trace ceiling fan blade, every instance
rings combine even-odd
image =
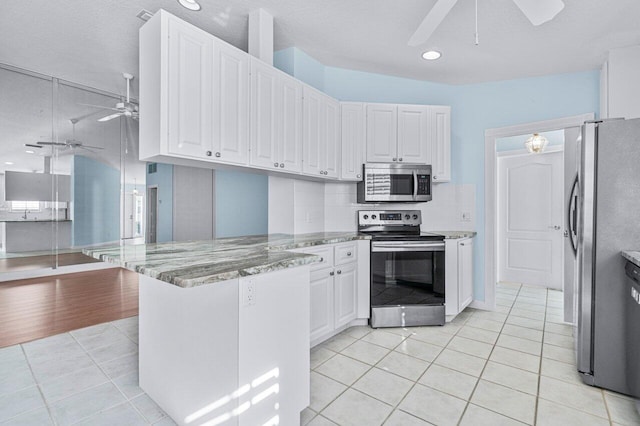
[[[30,144],[27,143],[23,145],[27,147],[38,148],[43,148],[43,146],[41,145],[34,144]]]
[[[96,121],[102,122],[105,122],[113,119],[118,117],[123,114],[119,112],[119,113],[112,114],[101,118]]]
[[[458,0],[438,0],[426,16],[410,39],[407,45],[414,47],[423,44],[428,41],[428,40],[441,23]]]
[[[39,141],[38,140],[37,145],[44,146],[42,145],[51,146],[68,146],[67,143],[57,142]]]
[[[553,19],[565,6],[563,0],[513,0],[523,13],[530,21],[534,26],[538,26]]]

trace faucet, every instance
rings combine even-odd
[[[29,212],[26,208],[23,216],[21,216],[22,219],[27,220],[27,213],[29,213]]]

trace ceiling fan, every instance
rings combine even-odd
[[[137,120],[139,116],[139,109],[138,105],[130,101],[130,86],[131,80],[135,77],[131,74],[127,73],[122,73],[126,81],[126,101],[116,103],[115,107],[107,107],[98,105],[82,104],[83,105],[89,106],[106,110],[115,111],[115,112],[98,119],[99,122],[105,122],[121,116],[129,117],[133,119]]]
[[[435,4],[424,19],[410,39],[408,45],[414,47],[426,43],[456,3],[459,0],[437,0]],[[564,7],[564,2],[561,0],[513,0],[516,5],[530,21],[535,27],[553,19]],[[477,13],[477,0],[476,1],[476,15]]]
[[[68,139],[63,142],[43,141],[39,141],[34,144],[25,144],[25,146],[36,148],[42,148],[45,146],[64,147],[61,149],[71,149],[80,148],[88,151],[99,150],[105,149],[97,146],[84,145],[80,140],[75,139],[75,126],[79,119],[77,118],[73,118],[69,120],[73,127],[72,134],[72,138]]]

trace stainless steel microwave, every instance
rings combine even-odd
[[[363,180],[358,183],[357,203],[406,202],[424,202],[432,200],[431,185],[431,179],[432,169],[430,165],[403,164],[390,164],[383,163],[379,164],[364,164],[363,169]]]

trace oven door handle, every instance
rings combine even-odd
[[[417,174],[415,170],[412,171],[414,187],[413,190],[413,197],[414,201],[417,197],[418,189],[418,181]]]
[[[445,242],[423,243],[404,243],[406,242],[399,243],[387,242],[385,243],[372,243],[371,248],[372,252],[416,252],[445,251]]]

